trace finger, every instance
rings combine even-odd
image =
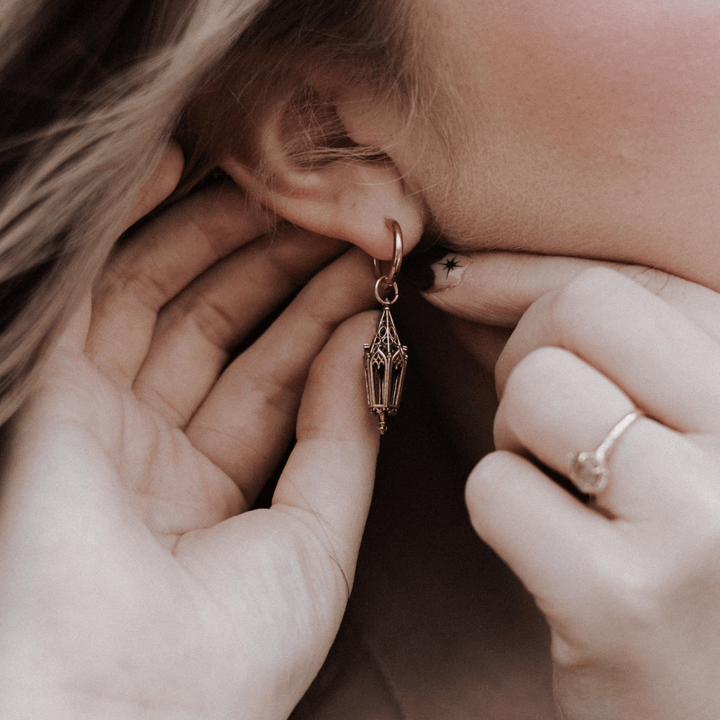
[[[181,177],[184,161],[182,150],[176,140],[171,140],[168,144],[162,158],[150,177],[143,185],[133,201],[122,227],[123,232],[155,208],[170,195],[177,185]]]
[[[248,589],[255,593],[259,581],[287,611],[278,615],[274,603],[271,612],[289,631],[282,641],[303,644],[298,650],[314,664],[317,647],[329,647],[349,594],[362,532],[370,504],[379,439],[376,419],[368,411],[365,397],[362,361],[362,343],[370,341],[376,319],[374,312],[354,317],[340,327],[314,363],[303,399],[297,430],[298,441],[279,480],[271,510],[252,511],[226,520],[209,529],[186,534],[175,548],[174,554],[189,571],[213,584],[216,591],[224,592],[230,611],[237,610],[246,622]],[[304,643],[307,633],[312,633],[311,643]],[[256,579],[254,583],[244,582],[249,576]]]
[[[720,296],[712,290],[661,271],[641,266],[586,259],[501,252],[480,252],[464,255],[450,254],[449,258],[461,258],[455,262],[463,265],[463,271],[455,281],[451,273],[446,282],[442,277],[430,291],[424,294],[428,301],[450,314],[473,322],[504,327],[514,327],[530,306],[541,297],[566,286],[587,270],[595,267],[615,270],[669,303],[713,337],[720,340]]]
[[[510,377],[496,416],[495,433],[496,448],[534,457],[565,476],[570,476],[571,459],[576,453],[595,450],[614,426],[634,408],[632,401],[614,384],[595,369],[565,350],[545,347],[535,351],[518,365]],[[649,419],[641,418],[632,423],[615,442],[606,460],[609,480],[607,486],[596,498],[596,504],[615,518],[660,522],[664,529],[698,522],[700,509],[712,495],[717,501],[718,489],[701,451],[681,435]]]
[[[370,503],[379,439],[376,419],[368,410],[365,395],[362,346],[371,340],[377,318],[377,313],[362,313],[342,325],[313,364],[303,397],[297,425],[297,444],[285,468],[273,498],[272,510],[292,515],[311,528],[341,569],[349,588]]]
[[[93,313],[86,349],[89,356],[104,372],[121,384],[130,387],[148,352],[159,310],[186,286],[214,263],[269,229],[266,215],[248,203],[240,190],[232,185],[199,193],[173,207],[142,229],[120,248],[105,272],[94,298]]]
[[[69,350],[74,353],[82,353],[85,347],[86,340],[91,316],[91,298],[89,290],[81,301],[77,308],[69,315],[59,335],[55,348],[59,350]]]
[[[187,426],[187,434],[195,446],[235,480],[250,505],[270,472],[275,467],[291,438],[304,385],[311,365],[337,326],[348,317],[374,305],[374,276],[366,255],[358,250],[352,250],[316,276],[264,334],[227,369]],[[359,358],[363,355],[361,344],[357,350]]]
[[[570,350],[615,383],[645,413],[674,429],[694,433],[710,432],[720,427],[720,348],[717,343],[674,308],[618,273],[593,267],[557,293],[544,296],[522,318],[496,366],[496,379],[501,397],[506,379],[523,357],[540,347],[555,346]]]
[[[466,488],[466,501],[472,524],[477,532],[509,565],[535,597],[542,611],[548,612],[547,600],[560,605],[566,600],[573,602],[591,587],[593,559],[610,541],[610,525],[605,518],[580,503],[527,460],[510,452],[494,452],[484,457],[471,473]]]
[[[457,264],[459,268],[438,275],[438,269],[446,260],[436,263],[436,282],[429,292],[423,293],[427,300],[449,314],[474,322],[498,327],[514,327],[525,312],[540,297],[562,287],[590,267],[598,265],[613,267],[614,263],[601,263],[584,259],[503,252],[479,252],[459,255],[452,253],[446,257]]]
[[[174,426],[184,427],[215,383],[228,359],[228,351],[248,335],[259,323],[303,286],[320,269],[345,249],[345,243],[288,227],[279,230],[273,238],[262,237],[246,245],[209,269],[160,311],[155,328],[151,347],[132,387],[136,396],[154,407]]]

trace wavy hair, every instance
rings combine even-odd
[[[112,0],[5,0],[0,15],[0,425],[15,411],[27,393],[36,368],[60,327],[98,276],[114,244],[131,201],[160,158],[191,97],[202,100],[217,77],[218,61],[229,57],[237,69],[251,54],[256,62],[242,80],[243,88],[256,87],[260,77],[266,95],[282,85],[283,74],[323,48],[330,59],[360,58],[372,76],[406,89],[411,86],[399,30],[405,21],[392,0]],[[204,144],[189,146],[189,184],[207,172],[207,146],[215,135],[212,127],[206,130]]]

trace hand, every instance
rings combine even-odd
[[[0,536],[0,715],[4,718],[174,718],[286,718],[318,670],[335,636],[352,583],[355,560],[370,499],[378,432],[366,407],[362,377],[362,343],[372,335],[373,317],[363,314],[334,329],[349,317],[374,304],[372,263],[353,251],[324,268],[346,246],[287,228],[272,229],[264,214],[253,209],[237,189],[225,188],[192,196],[148,224],[120,247],[91,303],[89,299],[63,332],[38,386],[10,427],[4,457]],[[298,440],[281,475],[270,509],[248,510],[283,455],[294,431]],[[259,338],[228,366],[229,352],[315,275]],[[157,182],[145,210],[169,190],[168,183]]]
[[[500,402],[495,425],[496,451],[483,459],[472,473],[467,486],[467,503],[475,529],[508,562],[534,596],[551,627],[557,716],[574,720],[720,718],[720,563],[720,297],[710,290],[653,270],[566,258],[537,257],[508,253],[473,255],[459,284],[427,297],[432,303],[457,316],[454,323],[467,344],[490,366],[497,357],[496,378]],[[622,435],[609,458],[610,484],[591,503],[583,503],[550,479],[549,471],[569,476],[569,455],[596,448],[613,425],[635,406],[647,413]],[[478,345],[489,336],[495,340],[491,347]],[[476,331],[474,322],[496,326]]]

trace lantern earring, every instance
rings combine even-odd
[[[372,344],[365,344],[365,377],[369,410],[379,416],[379,434],[384,434],[387,428],[386,416],[397,414],[404,381],[408,356],[406,346],[401,346],[389,307],[396,302],[399,295],[396,281],[401,267],[403,255],[403,239],[401,229],[398,223],[393,220],[388,223],[393,232],[394,248],[391,269],[387,275],[383,274],[380,261],[373,257],[377,280],[375,286],[375,296],[383,308]]]

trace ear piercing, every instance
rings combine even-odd
[[[383,274],[380,260],[373,258],[377,280],[375,286],[375,296],[383,308],[372,344],[365,344],[365,377],[369,410],[379,416],[379,434],[384,434],[387,428],[386,416],[397,414],[404,381],[408,356],[407,348],[400,343],[389,307],[397,301],[399,294],[396,280],[402,263],[403,253],[403,240],[401,228],[395,220],[388,221],[393,234],[394,248],[389,274]]]

